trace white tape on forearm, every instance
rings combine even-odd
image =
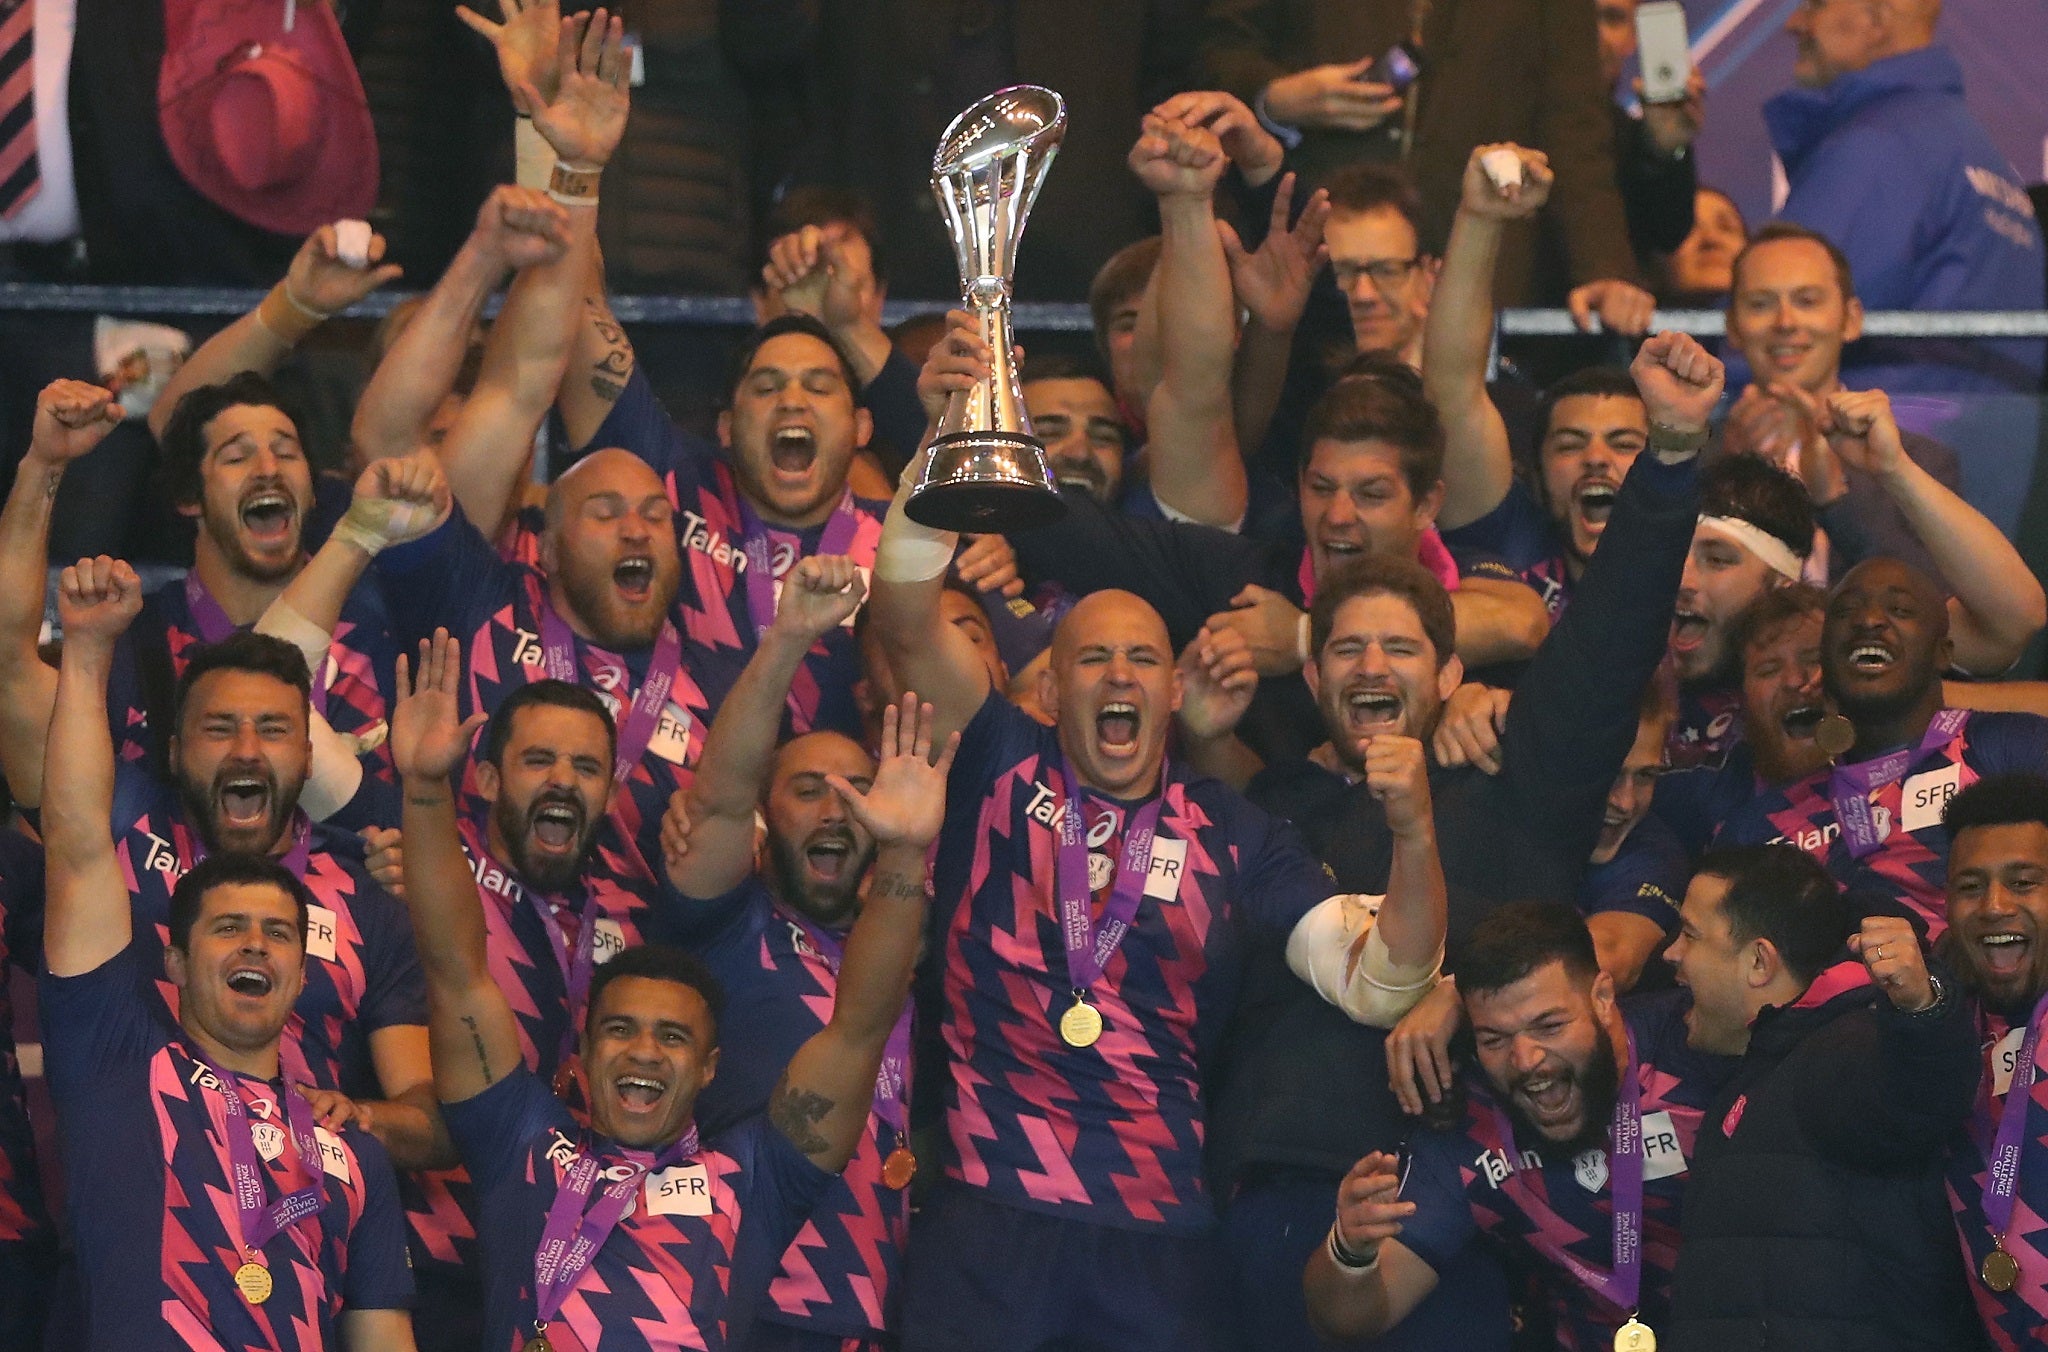
[[[554,149],[534,124],[531,117],[515,118],[515,181],[518,186],[543,191],[548,189],[557,157]]]
[[[327,660],[332,639],[331,634],[280,597],[272,602],[255,625],[256,632],[288,642],[298,649],[307,662],[309,672],[317,676]]]
[[[1803,560],[1786,543],[1754,523],[1739,518],[1701,514],[1697,524],[1747,550],[1774,571],[1792,581],[1799,581],[1803,574]]]
[[[1395,964],[1375,925],[1380,897],[1361,894],[1339,894],[1316,905],[1296,924],[1287,941],[1286,956],[1290,969],[1322,998],[1356,1022],[1389,1029],[1435,985],[1442,955],[1427,964],[1408,966]],[[1361,956],[1353,971],[1349,954],[1362,933],[1365,937]]]
[[[911,520],[904,509],[909,490],[906,486],[892,501],[876,551],[874,574],[878,580],[904,583],[925,581],[942,575],[950,564],[958,544],[958,536],[952,532],[936,530]]]

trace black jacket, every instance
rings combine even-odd
[[[1942,1179],[1943,1152],[1970,1112],[1980,1065],[1972,1020],[1952,984],[1943,1009],[1918,1016],[1901,1015],[1862,975],[1861,964],[1846,962],[1823,973],[1798,1003],[1761,1013],[1744,1060],[1708,1109],[1699,1133],[1686,1200],[1670,1327],[1657,1331],[1672,1352],[1952,1352],[1984,1345],[1969,1297]]]
[[[1606,795],[1635,735],[1637,702],[1663,651],[1668,620],[1698,508],[1694,469],[1665,467],[1646,455],[1633,466],[1577,597],[1531,663],[1510,708],[1499,776],[1432,766],[1430,781],[1449,904],[1448,962],[1453,970],[1471,925],[1499,904],[1526,899],[1573,900],[1594,844]],[[1292,975],[1277,946],[1254,954],[1224,1048],[1210,1102],[1210,1169],[1222,1198],[1263,1169],[1305,1169],[1338,1178],[1366,1151],[1397,1148],[1407,1126],[1388,1090],[1383,1031],[1354,1024]],[[1385,892],[1393,851],[1383,809],[1370,795],[1313,766],[1274,767],[1252,783],[1248,796],[1270,811],[1292,815],[1347,891]]]

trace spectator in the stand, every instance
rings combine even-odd
[[[1150,204],[1123,167],[1131,129],[1146,110],[1184,84],[1195,37],[1192,0],[1138,0],[1108,5],[1095,0],[1040,0],[1028,4],[933,6],[920,0],[748,0],[749,26],[774,27],[782,41],[805,54],[807,69],[787,111],[796,147],[783,181],[858,186],[874,204],[881,227],[881,258],[898,297],[949,298],[959,295],[959,281],[929,185],[933,149],[952,117],[997,88],[1029,82],[1057,90],[1067,103],[1067,133],[1031,217],[1018,258],[1017,294],[1025,300],[1082,300],[1097,269],[1120,247],[1150,231]]]
[[[2043,235],[2021,181],[1964,102],[1961,66],[1935,38],[1941,0],[1815,0],[1793,7],[1785,28],[1795,41],[1794,79],[1799,86],[1767,101],[1763,114],[1791,189],[1779,215],[1823,234],[1845,252],[1866,303],[1878,310],[2031,310],[2044,305]],[[2038,392],[2044,346],[2038,339],[1930,346],[1914,344],[1859,359],[1858,386],[1904,391],[1941,389]]]
[[[1704,122],[1705,80],[1696,68],[1690,75],[1683,101],[1624,106],[1621,101],[1609,101],[1616,169],[1631,242],[1641,273],[1651,276],[1653,257],[1677,250],[1694,226],[1697,178],[1692,146]],[[1617,100],[1622,92],[1619,80],[1628,60],[1636,54],[1638,41],[1634,18],[1637,0],[1596,0],[1602,86]]]
[[[1411,366],[1421,368],[1423,332],[1440,260],[1422,251],[1420,229],[1422,200],[1413,182],[1395,167],[1368,162],[1337,169],[1325,186],[1332,208],[1324,230],[1332,273],[1349,311],[1355,352],[1384,352]]]
[[[1703,186],[1696,192],[1692,229],[1674,251],[1660,261],[1656,270],[1658,301],[1669,306],[1720,307],[1732,288],[1733,262],[1748,241],[1748,225],[1735,201],[1719,189]]]
[[[1060,353],[1029,359],[1019,373],[1023,399],[1035,433],[1045,445],[1047,459],[1059,484],[1086,492],[1104,507],[1115,507],[1121,495],[1132,434],[1119,415],[1117,401],[1105,378],[1086,362]]]
[[[1851,1349],[1959,1349],[1979,1345],[1942,1188],[1942,1156],[1968,1115],[1979,1064],[1967,1004],[1948,977],[1930,974],[1913,924],[1897,913],[1862,914],[1815,862],[1784,845],[1711,854],[1687,891],[1681,936],[1669,953],[1693,999],[1687,1022],[1692,1049],[1742,1058],[1706,1110],[1691,1162],[1669,1326],[1655,1330],[1663,1346],[1678,1352],[1722,1352],[1735,1346],[1845,1352]]]
[[[1421,248],[1432,254],[1443,248],[1466,157],[1474,145],[1511,139],[1547,147],[1564,179],[1555,210],[1569,260],[1572,308],[1584,317],[1598,312],[1608,327],[1640,333],[1640,322],[1620,323],[1637,275],[1617,183],[1607,96],[1600,83],[1593,0],[1460,0],[1420,8],[1394,0],[1209,0],[1204,35],[1204,73],[1221,87],[1252,103],[1291,147],[1290,156],[1309,186],[1321,186],[1340,165],[1362,159],[1408,161],[1423,198]],[[1535,231],[1522,229],[1502,255],[1499,292],[1509,304],[1568,299],[1529,294]],[[1421,75],[1403,91],[1363,78],[1381,55],[1403,40],[1421,50]]]
[[[1158,235],[1149,235],[1119,249],[1101,267],[1092,280],[1088,296],[1095,346],[1110,375],[1112,388],[1125,421],[1136,430],[1142,422],[1144,399],[1135,367],[1134,352],[1141,303],[1157,266],[1162,244]]]

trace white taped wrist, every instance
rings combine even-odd
[[[900,490],[891,503],[876,551],[874,574],[878,580],[905,583],[925,581],[942,575],[951,562],[958,544],[958,536],[952,532],[932,529],[909,518],[905,509],[910,475],[906,472],[906,487]]]
[[[280,597],[272,602],[255,625],[255,631],[293,644],[306,659],[309,671],[317,676],[327,661],[332,639],[330,633]]]
[[[554,150],[529,117],[522,116],[515,119],[515,148],[516,164],[515,181],[518,186],[544,191],[548,189],[557,158]]]
[[[1395,964],[1375,926],[1381,897],[1362,894],[1338,894],[1320,903],[1300,919],[1289,936],[1285,953],[1290,969],[1323,999],[1358,1023],[1389,1029],[1434,986],[1441,957],[1425,965],[1406,967]]]

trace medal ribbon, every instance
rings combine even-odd
[[[1645,1153],[1642,1128],[1640,1072],[1632,1030],[1627,1035],[1627,1069],[1621,1080],[1611,1121],[1610,1176],[1612,1195],[1612,1242],[1614,1269],[1605,1273],[1565,1250],[1552,1236],[1569,1230],[1519,1177],[1519,1150],[1510,1119],[1497,1100],[1491,1106],[1494,1122],[1507,1151],[1508,1176],[1502,1185],[1539,1223],[1527,1241],[1612,1306],[1633,1315],[1639,1308],[1643,1258],[1643,1197]]]
[[[647,676],[618,726],[613,782],[622,784],[642,758],[664,712],[680,666],[682,640],[673,621],[665,621],[647,668]],[[543,600],[540,617],[544,667],[549,678],[572,684],[581,684],[576,659],[576,638],[569,625]],[[623,664],[593,648],[586,652],[592,662],[617,675],[620,688],[630,686],[630,674]]]
[[[312,1175],[313,1183],[285,1194],[274,1202],[265,1204],[265,1170],[253,1137],[253,1124],[234,1077],[207,1059],[195,1046],[191,1053],[219,1083],[225,1112],[231,1176],[244,1248],[252,1255],[282,1231],[325,1208],[324,1176],[311,1106],[301,1094],[286,1087],[280,1096],[290,1133],[298,1149],[300,1162]]]
[[[911,1040],[911,1010],[907,1001],[887,1039],[876,1082],[873,1110],[902,1138],[907,1132],[907,1111],[906,1092]],[[819,927],[797,912],[778,903],[775,910],[803,936],[804,941],[837,981],[844,952],[844,938]]]
[[[1449,591],[1457,591],[1460,580],[1459,566],[1434,526],[1426,529],[1417,541],[1416,561],[1428,570]],[[1316,591],[1316,583],[1311,553],[1305,546],[1296,576],[1304,608],[1312,604]]]
[[[193,569],[185,574],[183,585],[188,609],[202,642],[209,645],[218,644],[239,630]],[[311,684],[309,701],[312,708],[324,714],[326,703],[327,679],[327,662],[323,660],[310,674]]]
[[[1982,1201],[1987,1224],[2000,1243],[2011,1226],[2032,1086],[2036,1078],[2036,1061],[2044,1020],[2048,1018],[2048,993],[2044,993],[2033,1007],[1999,1120]]]
[[[294,876],[304,881],[309,868],[311,820],[304,812],[295,810],[292,825],[292,844],[286,853],[276,861]],[[187,869],[208,858],[208,851],[203,840],[183,822],[173,823],[173,835],[182,859],[188,860]]]
[[[628,1150],[621,1175],[607,1182],[594,1205],[585,1210],[598,1182],[601,1161],[591,1150],[580,1151],[560,1182],[534,1259],[536,1322],[541,1326],[553,1320],[614,1229],[630,1209],[643,1178],[654,1169],[666,1169],[695,1157],[699,1152],[698,1133],[694,1125],[682,1137],[656,1155]]]
[[[1128,816],[1119,866],[1099,929],[1091,918],[1093,892],[1089,884],[1088,854],[1082,822],[1087,804],[1070,765],[1062,754],[1059,765],[1063,802],[1055,872],[1062,936],[1070,985],[1078,999],[1100,976],[1123,939],[1138,910],[1150,865],[1152,844],[1164,800],[1167,781],[1167,763],[1161,758],[1158,796]]]
[[[1959,735],[1968,719],[1967,710],[1943,709],[1936,713],[1916,749],[1901,748],[1860,764],[1835,767],[1829,778],[1829,795],[1842,837],[1853,858],[1861,859],[1876,851],[1883,844],[1876,832],[1870,796],[1902,778],[1914,762]]]

